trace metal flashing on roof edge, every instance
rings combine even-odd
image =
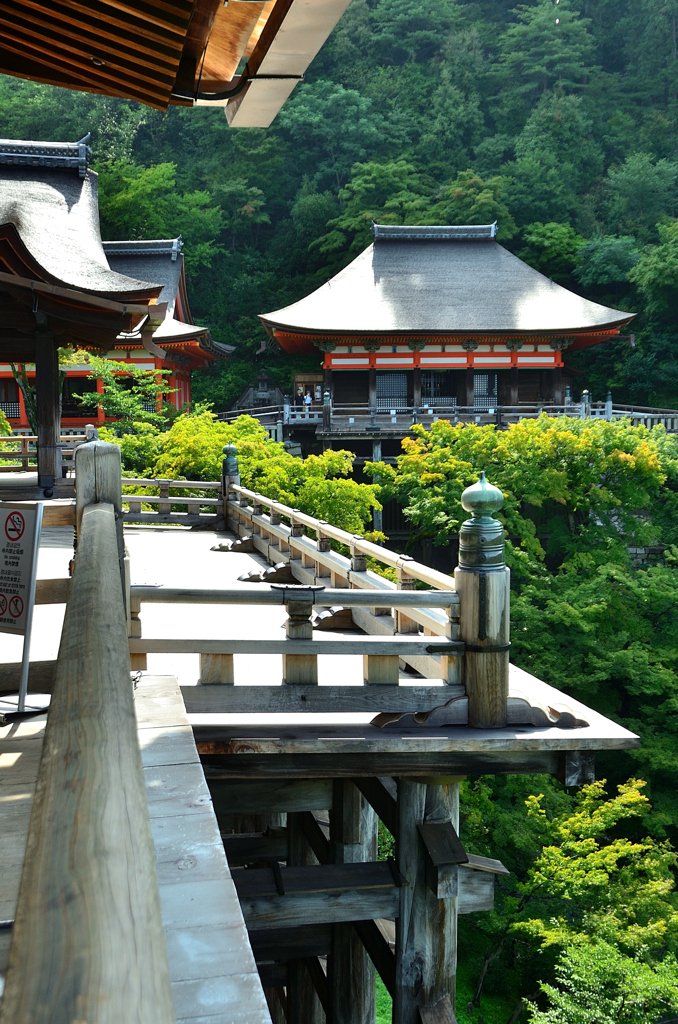
[[[172,262],[176,261],[183,248],[183,241],[181,235],[174,239],[106,241],[102,243],[106,256],[126,256],[133,255],[137,256],[158,255],[171,255]]]
[[[85,177],[92,151],[88,144],[92,136],[88,134],[76,143],[38,142],[32,141],[0,140],[0,165],[34,166],[56,168],[77,169],[81,178]]]
[[[372,222],[372,231],[375,239],[384,240],[476,240],[495,239],[497,230],[497,221],[487,225],[456,225],[438,226],[382,225]]]

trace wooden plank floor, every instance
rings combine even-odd
[[[178,1024],[270,1024],[270,1019],[205,780],[176,679],[168,676],[143,676],[135,691],[139,736],[145,773],[172,984]],[[0,920],[14,919],[32,802],[46,719],[42,717],[0,729]],[[6,967],[11,931],[0,930],[0,976]]]

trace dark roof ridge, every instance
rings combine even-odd
[[[120,256],[129,255],[159,255],[166,254],[171,255],[172,260],[176,261],[183,248],[184,243],[181,235],[173,239],[153,239],[106,241],[102,243],[106,255]]]
[[[372,232],[375,240],[409,241],[420,240],[490,240],[495,239],[497,231],[497,221],[491,224],[479,225],[383,225],[372,222]]]
[[[51,142],[44,142],[25,140],[0,139],[0,165],[32,166],[78,170],[80,178],[84,178],[88,168],[88,161],[93,152],[88,144],[91,137],[89,133],[75,143]]]

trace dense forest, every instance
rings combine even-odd
[[[678,0],[538,0],[515,7],[506,0],[355,0],[271,129],[231,131],[220,109],[173,109],[165,114],[135,105],[0,77],[0,136],[73,141],[91,130],[107,238],[183,236],[194,315],[219,339],[236,346],[235,357],[194,381],[194,396],[228,409],[261,366],[284,388],[296,369],[318,365],[312,356],[295,362],[271,346],[256,317],[309,293],[368,244],[370,223],[499,223],[499,240],[542,272],[597,301],[638,313],[629,334],[568,358],[597,401],[610,389],[617,401],[678,407],[678,43]],[[678,1011],[678,903],[674,887],[678,825],[678,583],[678,439],[620,424],[543,420],[500,431],[440,423],[408,440],[396,465],[372,467],[381,485],[376,489],[350,481],[351,459],[340,452],[299,461],[268,440],[253,420],[218,425],[200,408],[195,415],[119,432],[126,467],[137,474],[215,479],[224,442],[237,440],[245,482],[321,517],[367,530],[373,500],[399,499],[416,534],[443,545],[459,526],[461,490],[484,468],[507,496],[503,512],[514,585],[512,626],[516,662],[642,734],[640,750],[597,762],[608,783],[569,793],[552,777],[490,777],[462,782],[464,840],[475,853],[502,857],[512,874],[499,888],[495,912],[461,919],[458,1020],[506,1024],[528,1017],[537,1024],[654,1024]]]
[[[616,401],[678,406],[677,328],[673,311],[678,295],[678,55],[676,0],[538,0],[514,8],[512,0],[355,0],[270,130],[229,130],[221,110],[174,108],[165,114],[131,103],[66,92],[11,79],[0,80],[0,135],[13,138],[76,139],[89,130],[101,180],[103,227],[107,238],[184,236],[194,313],[220,340],[237,346],[235,358],[196,383],[195,395],[227,409],[254,375],[253,357],[268,339],[255,316],[297,299],[321,283],[368,243],[370,219],[399,223],[499,222],[500,240],[541,271],[596,300],[639,313],[630,334],[571,358],[597,401],[611,388]],[[293,365],[270,346],[258,359],[280,385],[289,386]]]

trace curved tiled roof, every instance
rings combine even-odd
[[[384,228],[375,225],[375,242],[347,267],[307,297],[284,308],[259,317],[267,328],[304,334],[456,334],[560,334],[603,331],[623,326],[634,314],[596,304],[551,281],[494,241],[489,226],[433,228],[425,227]]]
[[[156,296],[160,289],[153,281],[129,277],[111,270],[102,245],[99,224],[97,174],[87,170],[83,178],[73,169],[42,166],[19,166],[3,164],[0,168],[0,233],[6,246],[14,252],[25,265],[23,276],[34,277],[53,283],[116,299],[140,300]]]

